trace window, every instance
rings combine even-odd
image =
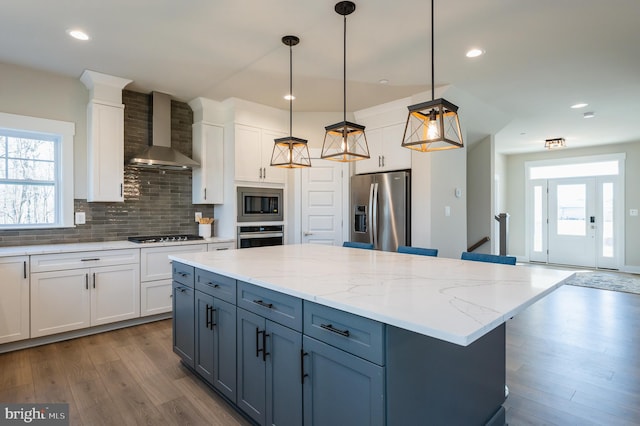
[[[47,228],[73,226],[73,141],[74,125],[71,123],[0,113],[0,229]]]

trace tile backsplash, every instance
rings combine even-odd
[[[197,224],[194,220],[194,213],[199,210],[206,217],[213,217],[213,205],[192,205],[192,171],[166,171],[155,169],[147,169],[125,166],[124,177],[124,203],[89,203],[85,200],[78,199],[74,200],[74,211],[86,213],[86,224],[70,228],[38,229],[0,231],[0,246],[86,242],[123,240],[134,235],[175,234],[198,234]],[[124,130],[125,134],[125,161],[144,149],[148,144],[151,127],[151,95],[123,90],[123,101],[125,108]],[[193,114],[187,103],[171,101],[172,125],[172,146],[189,157],[192,153],[191,137]]]

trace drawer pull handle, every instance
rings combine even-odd
[[[350,334],[349,330],[341,330],[336,328],[331,325],[333,324],[321,324],[320,327],[326,330],[340,335],[345,337],[349,337],[351,335]]]
[[[273,304],[269,303],[266,303],[261,300],[254,300],[253,302],[257,304],[265,307],[271,309],[273,308]]]
[[[101,259],[99,258],[82,258],[81,260],[82,262],[91,261],[98,261]]]
[[[184,278],[185,277],[187,277],[191,274],[183,272],[178,272],[178,274]]]
[[[209,286],[213,286],[213,288],[220,288],[220,285],[219,284],[215,284],[212,282],[207,282],[206,284]]]

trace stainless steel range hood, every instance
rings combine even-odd
[[[139,167],[143,167],[174,170],[181,170],[188,169],[199,166],[197,162],[184,155],[171,147],[171,100],[168,94],[157,92],[152,92],[152,130],[151,145],[128,162]]]

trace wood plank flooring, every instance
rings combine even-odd
[[[505,402],[509,425],[640,425],[640,296],[581,287],[563,286],[507,323],[507,383],[511,393]],[[69,402],[71,425],[248,425],[247,421],[227,405],[224,401],[181,365],[171,346],[171,320],[166,320],[125,329],[0,355],[0,402]]]

